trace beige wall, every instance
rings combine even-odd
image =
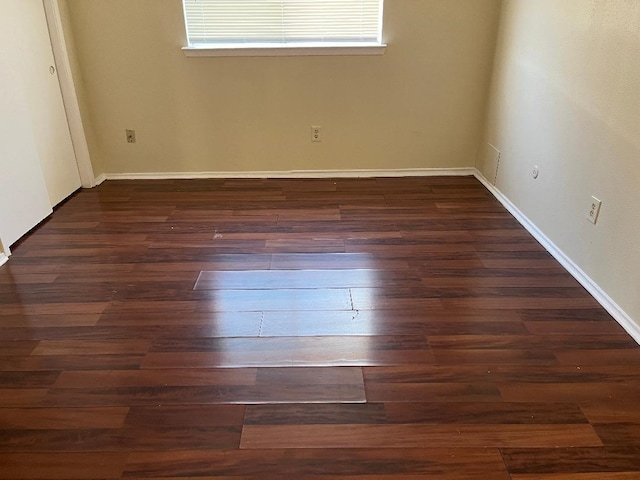
[[[72,74],[75,89],[83,125],[83,128],[90,154],[91,162],[94,172],[104,172],[104,169],[97,137],[93,128],[92,117],[89,107],[89,100],[86,93],[84,80],[82,74],[77,53],[75,40],[67,0],[58,0],[59,10],[64,32],[64,38]]]
[[[503,151],[496,186],[632,318],[640,322],[640,37],[640,2],[632,0],[504,0],[501,27],[485,139]],[[592,194],[603,201],[599,223],[594,226],[585,219]],[[480,155],[479,166],[489,179],[489,159]],[[536,163],[542,170],[537,180],[532,179],[531,170]]]
[[[309,169],[381,169],[472,166],[479,142],[499,14],[500,0],[386,0],[385,5],[385,39],[390,45],[384,57],[186,58],[179,48],[186,44],[180,0],[68,0],[71,21],[95,137],[92,146],[95,173],[273,171]],[[320,145],[310,142],[310,125],[322,125],[324,140]],[[124,131],[128,128],[137,130],[137,144],[126,144]]]

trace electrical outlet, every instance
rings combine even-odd
[[[311,141],[314,142],[321,142],[322,140],[322,127],[320,126],[312,126],[311,129]]]
[[[127,128],[126,133],[126,138],[128,143],[136,143],[136,135],[135,130],[128,130]]]
[[[593,196],[592,196],[590,200],[588,213],[587,214],[587,218],[591,223],[596,224],[598,219],[602,203],[602,201]]]

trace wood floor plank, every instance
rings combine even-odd
[[[39,341],[26,340],[24,341],[0,341],[0,351],[4,355],[28,355],[32,353],[39,344]]]
[[[628,446],[640,446],[640,423],[609,423],[605,424],[597,424],[593,426],[598,435],[606,445]]]
[[[87,327],[45,327],[37,328],[21,327],[0,329],[0,339],[7,339],[12,338],[16,340],[30,339],[37,340],[79,340],[96,341],[134,339],[178,338],[209,337],[256,337],[260,335],[262,316],[261,312],[254,312],[254,317],[248,322],[240,322],[235,319],[229,321],[222,319],[217,321],[211,320],[208,314],[202,315],[202,322],[194,318],[191,325],[182,324],[175,318],[169,319],[165,322],[159,319],[155,323],[153,318],[159,318],[152,315],[141,318],[137,316],[120,317],[116,320],[111,317],[105,317],[99,326]]]
[[[124,340],[110,340],[106,341],[98,340],[46,340],[40,341],[38,345],[33,351],[33,355],[78,355],[115,354],[143,354],[147,352],[151,343],[150,340],[126,339]]]
[[[159,425],[165,427],[186,427],[229,426],[242,426],[245,415],[245,405],[229,405],[225,404],[219,405],[153,405],[134,407],[130,408],[125,421],[127,426],[136,427],[145,427],[151,425]]]
[[[573,308],[578,309],[583,308],[587,309],[592,308],[597,305],[596,301],[591,297],[577,298],[571,298],[537,297],[533,298],[523,297],[497,298],[470,298],[461,298],[443,299],[442,304],[445,308],[458,309],[529,309],[536,308],[542,303],[553,309]]]
[[[640,400],[640,386],[635,382],[628,384],[622,384],[611,382],[565,383],[558,382],[551,384],[527,383],[523,382],[500,386],[500,390],[503,398],[508,401],[536,401],[540,399],[547,401],[571,402],[604,400],[611,399],[615,400],[636,401]]]
[[[125,477],[177,476],[192,477],[243,476],[284,478],[291,475],[301,478],[323,477],[327,478],[375,475],[380,474],[402,476],[422,476],[428,478],[446,478],[479,480],[487,478],[505,480],[509,478],[497,449],[468,449],[426,448],[401,450],[392,448],[380,449],[305,449],[285,450],[279,449],[223,452],[213,450],[169,453],[135,453],[131,455],[124,473]]]
[[[427,310],[440,310],[442,307],[442,299],[435,297],[428,297],[418,294],[419,290],[409,289],[401,287],[397,289],[389,288],[350,288],[353,310],[385,310],[389,309],[406,310],[414,310],[418,309]]]
[[[624,336],[628,335],[619,324],[612,322],[590,321],[525,321],[524,324],[529,333],[545,335],[560,334],[579,334],[583,335],[618,334]]]
[[[410,268],[407,260],[400,258],[379,258],[379,256],[366,253],[331,253],[327,254],[302,254],[296,255],[272,254],[270,269],[365,269],[382,268],[386,270],[402,269],[402,270]]]
[[[52,283],[58,278],[58,274],[39,274],[35,274],[11,275],[0,275],[0,284],[14,284],[18,285],[23,284],[43,284]]]
[[[418,423],[443,424],[584,424],[589,422],[577,404],[567,403],[530,402],[526,403],[491,402],[487,403],[477,402],[464,403],[460,402],[430,402],[422,401],[418,403],[384,402],[384,411],[388,423],[395,423],[414,424]]]
[[[271,263],[271,255],[258,253],[252,254],[241,254],[218,254],[204,258],[201,256],[192,260],[177,258],[171,258],[166,262],[152,262],[140,263],[135,265],[136,272],[143,272],[161,274],[165,274],[168,272],[194,272],[219,270],[245,270],[268,269]]]
[[[343,288],[325,288],[312,290],[292,289],[260,290],[215,290],[207,291],[206,301],[202,301],[198,306],[198,311],[205,312],[252,312],[294,310],[298,311],[335,310],[353,310],[349,289]]]
[[[47,394],[49,389],[43,388],[28,389],[26,388],[16,389],[6,388],[0,388],[0,408],[5,407],[28,407],[39,406]]]
[[[241,431],[241,426],[200,426],[178,427],[137,426],[117,429],[40,429],[36,430],[24,429],[4,429],[0,431],[0,452],[24,453],[29,452],[35,453],[44,451],[57,453],[154,451],[198,449],[205,445],[209,449],[229,450],[238,448]]]
[[[73,408],[69,409],[55,408],[0,408],[0,428],[4,430],[11,429],[45,430],[66,429],[97,429],[120,428],[124,425],[124,421],[129,411],[129,407],[109,407],[105,408]]]
[[[505,448],[501,450],[506,465],[512,475],[529,474],[551,474],[560,475],[583,474],[591,473],[601,475],[601,478],[607,478],[608,473],[616,473],[633,471],[637,473],[640,467],[640,447],[625,447],[603,446],[602,447],[544,448],[535,449],[527,448]]]
[[[6,388],[43,388],[51,386],[58,378],[61,372],[55,371],[40,371],[22,372],[0,371],[0,385]]]
[[[286,368],[261,368],[257,369],[256,384],[286,387],[287,386],[294,387],[307,384],[324,385],[363,385],[363,377],[361,368],[349,367],[325,367],[317,368],[309,367],[305,368],[295,367],[290,367]]]
[[[367,402],[358,404],[337,404],[333,403],[321,404],[274,404],[248,405],[244,421],[244,425],[264,425],[331,424],[335,425],[344,424],[389,424],[384,404]]]
[[[554,365],[481,365],[449,365],[438,364],[434,365],[411,365],[372,367],[363,367],[364,380],[369,384],[380,383],[412,383],[416,384],[440,382],[453,383],[469,383],[475,381],[491,382],[502,385],[526,383],[546,385],[566,384],[570,383],[579,384],[600,383],[604,381],[620,384],[635,384],[640,375],[640,371],[616,365],[594,365],[576,366]]]
[[[0,318],[5,315],[15,316],[18,315],[48,315],[71,314],[98,314],[102,313],[109,303],[105,302],[84,302],[62,303],[49,303],[27,304],[20,303],[8,304],[3,304],[3,308],[0,311]]]
[[[408,336],[399,338],[391,337],[369,337],[347,336],[345,337],[283,337],[212,339],[181,339],[168,342],[161,339],[157,341],[142,363],[142,367],[150,369],[165,368],[246,367],[288,367],[317,366],[321,367],[336,366],[391,365],[405,363],[433,363],[433,356],[425,338]]]
[[[432,350],[438,364],[451,365],[479,364],[486,365],[538,365],[545,366],[558,364],[559,362],[551,351],[544,349],[529,349],[527,350],[515,348],[511,349],[488,349],[490,348],[476,349],[440,348],[433,348]]]
[[[153,369],[160,368],[169,368],[174,365],[180,368],[222,368],[258,367],[262,366],[271,367],[293,367],[314,366],[318,367],[390,365],[395,365],[405,363],[434,363],[433,354],[427,350],[384,351],[342,350],[339,345],[335,348],[318,350],[305,348],[297,351],[247,352],[227,353],[209,352],[153,353],[147,354],[142,364],[143,368]]]
[[[198,278],[194,289],[213,290],[255,289],[259,290],[284,289],[315,289],[383,286],[404,283],[411,280],[406,271],[390,271],[371,269],[347,269],[335,270],[325,269],[323,270],[263,270],[241,271],[203,271]],[[414,283],[418,282],[418,277],[414,276]]]
[[[428,338],[430,343],[433,348],[480,349],[484,348],[491,349],[539,349],[543,347],[554,350],[587,349],[636,349],[638,345],[628,335],[606,334],[595,335],[570,334],[538,335],[534,334],[522,335],[477,335],[433,335]]]
[[[571,309],[536,308],[525,310],[521,312],[521,316],[524,321],[546,321],[550,322],[563,321],[588,321],[611,322],[613,319],[609,313],[602,308],[578,309]]]
[[[434,310],[414,309],[401,310],[318,311],[314,312],[286,311],[264,312],[260,336],[345,336],[349,335],[362,336],[465,334],[480,334],[484,333],[501,334],[524,334],[528,333],[524,325],[517,316],[465,315],[454,316]]]
[[[201,369],[193,370],[173,368],[164,370],[104,370],[82,371],[66,371],[62,373],[53,386],[57,388],[114,388],[134,386],[185,386],[228,385],[252,385],[256,383],[257,369]]]
[[[378,323],[364,313],[351,310],[341,311],[313,311],[309,312],[293,311],[276,311],[264,313],[260,332],[260,336],[265,337],[300,336],[345,336],[349,335],[362,336],[382,334],[382,330],[377,328]],[[406,333],[413,333],[420,329],[408,325]],[[398,321],[397,329],[395,333],[400,333],[403,325]]]
[[[431,287],[450,287],[473,288],[506,287],[541,287],[550,288],[575,286],[575,280],[565,275],[547,276],[538,276],[518,277],[514,276],[480,277],[450,277],[450,278],[434,276],[429,276],[430,272],[427,269],[419,273],[423,273],[422,283],[426,286]],[[442,268],[448,266],[442,263],[435,265],[430,263],[431,268],[435,267]]]
[[[5,478],[20,479],[56,479],[65,480],[76,479],[80,480],[99,479],[116,479],[120,477],[125,467],[127,457],[127,453],[40,453],[36,452],[30,453],[0,453],[0,465],[2,465],[2,474]]]
[[[122,327],[126,330],[133,330],[146,327],[159,328],[159,332],[153,334],[151,338],[167,336],[175,336],[179,338],[194,336],[215,337],[250,337],[259,335],[263,316],[263,312],[194,312],[195,306],[190,303],[176,307],[167,304],[166,309],[152,309],[146,310],[143,305],[139,310],[134,305],[122,306],[115,306],[100,316],[97,327],[105,327],[108,332],[110,327]]]
[[[473,447],[502,447],[507,444],[516,447],[550,447],[601,446],[602,442],[590,425],[467,425],[463,424],[449,425],[346,425],[337,427],[332,425],[290,425],[284,426],[244,425],[240,448],[251,449],[288,448],[418,448],[423,445],[437,445],[444,447],[468,448]]]
[[[640,411],[637,407],[636,403],[630,400],[615,401],[609,398],[605,400],[587,401],[580,402],[580,408],[585,415],[593,424],[614,423],[627,423],[640,424]]]
[[[43,371],[50,370],[54,371],[67,370],[78,370],[131,369],[139,368],[144,356],[140,355],[117,354],[95,355],[64,355],[42,356],[32,356],[26,357],[22,356],[0,357],[0,368],[7,371]]]
[[[224,404],[294,403],[328,403],[343,402],[360,403],[365,401],[364,389],[357,385],[305,385],[294,388],[273,388],[265,386],[213,386],[195,386],[137,387],[129,387],[102,389],[51,389],[45,398],[38,397],[34,400],[40,405],[65,407],[90,406],[128,406],[169,405]],[[15,406],[15,401],[8,406]]]
[[[554,354],[561,364],[570,365],[632,365],[636,366],[640,365],[640,349],[636,348],[632,349],[622,348],[624,349],[589,349],[567,350],[557,350]]]
[[[30,315],[26,314],[24,315],[4,316],[0,317],[0,331],[10,328],[33,328],[56,327],[71,327],[94,326],[100,318],[100,314],[61,314],[57,315],[53,314],[35,315]]]
[[[447,383],[368,383],[366,387],[367,400],[374,402],[418,402],[422,401],[453,402],[497,402],[502,400],[499,389],[492,383],[457,383],[449,382]]]

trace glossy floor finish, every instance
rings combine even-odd
[[[640,348],[557,262],[471,177],[386,179],[146,181],[112,182],[77,194],[16,247],[9,263],[0,269],[0,478],[23,479],[302,479],[389,480],[401,478],[551,480],[639,479],[640,471]]]

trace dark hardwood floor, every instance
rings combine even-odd
[[[10,263],[0,268],[0,479],[293,479],[391,480],[404,478],[550,480],[640,479],[640,348],[567,272],[471,177],[390,179],[138,181],[110,182],[78,193],[14,248]]]

